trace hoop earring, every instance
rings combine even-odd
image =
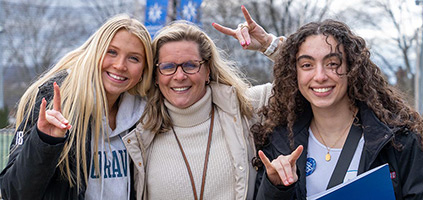
[[[139,81],[138,80],[139,83],[142,82],[143,78],[142,75]]]

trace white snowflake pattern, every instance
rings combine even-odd
[[[191,21],[195,16],[196,18],[196,12],[197,12],[196,8],[196,4],[192,3],[192,1],[189,1],[187,5],[184,5],[182,13],[183,13],[184,20],[185,19]]]
[[[162,10],[161,12],[161,7],[156,3],[151,7],[150,8],[148,12],[148,19],[153,22],[155,22],[161,18]]]

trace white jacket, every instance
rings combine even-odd
[[[233,163],[235,175],[236,184],[235,188],[236,192],[236,199],[242,200],[245,199],[252,199],[254,194],[256,171],[252,166],[251,161],[255,154],[255,149],[252,135],[249,130],[251,126],[258,121],[258,116],[255,114],[249,121],[245,116],[241,116],[236,91],[233,87],[213,82],[209,85],[212,89],[213,102],[218,110],[219,118],[223,133],[232,158],[234,158]],[[143,129],[140,122],[135,129],[122,138],[135,167],[134,169],[135,189],[139,200],[145,197],[145,168],[148,161],[147,159],[151,149],[149,148],[155,138],[155,134]],[[248,89],[247,94],[256,114],[259,109],[266,104],[270,96],[272,85],[270,83],[252,87]]]

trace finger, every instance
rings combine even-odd
[[[53,109],[57,111],[61,112],[61,102],[60,89],[56,82],[53,83],[54,89],[53,105]]]
[[[46,115],[45,117],[46,113],[45,114],[46,110],[46,102],[45,98],[43,98],[41,103],[40,106],[39,116],[38,121],[45,121],[46,119]]]
[[[276,159],[275,161],[274,159],[273,165],[278,174],[280,179],[285,186],[289,186],[290,185],[289,178],[288,174],[286,173],[288,170],[286,167],[287,164],[288,164],[288,168],[290,169],[289,163],[286,163],[282,162],[285,160],[281,159]]]
[[[303,151],[303,146],[301,145],[299,145],[294,152],[291,153],[290,158],[289,160],[291,165],[295,165],[296,163],[296,162],[301,155]]]
[[[247,28],[243,28],[242,30],[241,28],[242,39],[243,37],[245,41],[245,45],[247,45],[243,47],[245,47],[249,45],[250,45],[251,41],[250,35],[249,33],[249,29]]]
[[[266,169],[269,168],[273,168],[271,163],[267,156],[265,155],[263,151],[259,150],[258,154],[260,158],[264,165],[265,165]]]
[[[239,31],[236,31],[236,36],[235,36],[238,40],[240,44],[240,45],[244,47],[246,44],[246,42],[242,34],[242,30],[244,29],[239,29]],[[246,30],[247,30],[247,28],[243,28]]]
[[[252,28],[254,27],[251,27],[253,25],[255,25],[255,21],[252,18],[248,11],[245,7],[245,5],[244,7],[242,4],[241,9],[244,15],[244,17],[248,25],[249,26]]]
[[[291,185],[291,184],[295,182],[294,179],[294,174],[292,173],[297,173],[292,171],[293,170],[291,165],[289,161],[289,159],[283,159],[285,160],[280,159],[279,161],[282,166],[283,171],[279,172],[281,179],[283,182],[285,186]]]
[[[227,35],[235,37],[235,31],[232,29],[221,25],[216,23],[212,23],[212,25],[215,29],[224,34]]]
[[[61,123],[67,125],[65,126],[69,125],[69,121],[62,115],[63,114],[59,112],[54,110],[49,110],[47,111],[46,111],[48,115],[51,115],[52,116],[61,122]]]
[[[62,123],[62,121],[57,117],[58,115],[57,116],[57,111],[51,110],[47,110],[46,113],[46,118],[49,123],[61,129],[68,129],[68,125],[64,123]]]

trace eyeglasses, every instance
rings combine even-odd
[[[184,72],[184,73],[189,74],[195,74],[199,72],[202,64],[203,64],[207,61],[204,60],[200,61],[195,60],[191,60],[186,62],[177,64],[171,62],[159,63],[155,65],[158,67],[160,73],[163,75],[169,76],[175,74],[177,70],[178,67],[180,66]]]

